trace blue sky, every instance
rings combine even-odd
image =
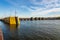
[[[14,16],[15,14],[14,15],[16,9],[17,15],[17,16],[22,17],[56,17],[60,16],[60,0],[0,0],[0,17]]]

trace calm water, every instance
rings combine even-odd
[[[17,27],[14,25],[10,25],[10,26],[6,24],[5,24],[2,22],[0,22],[0,29],[1,27],[4,35],[4,40],[60,40],[60,20],[42,20],[40,21],[21,21],[21,24]]]

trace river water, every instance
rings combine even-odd
[[[1,28],[3,32],[4,40],[60,40],[60,20],[41,20],[39,21],[21,21],[19,26],[14,25],[10,25],[10,26],[0,21],[0,28]]]

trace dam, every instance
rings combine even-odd
[[[20,21],[18,17],[15,17],[11,16],[9,17],[3,18],[2,21],[10,25],[14,25],[12,24],[19,25],[20,23]]]

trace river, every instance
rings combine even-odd
[[[42,20],[38,21],[21,21],[19,26],[16,27],[16,25],[10,25],[10,26],[0,21],[0,28],[1,28],[3,32],[4,40],[60,40],[60,20]]]

